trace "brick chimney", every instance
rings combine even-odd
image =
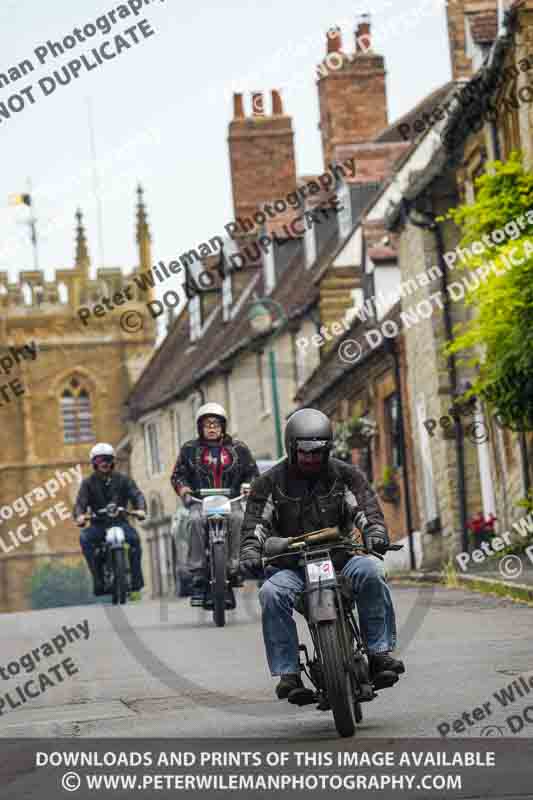
[[[468,39],[472,39],[477,44],[487,45],[496,38],[498,22],[498,0],[447,0],[446,8],[449,44],[453,79],[469,78],[473,75],[472,58],[466,54]],[[503,0],[502,4],[505,11],[511,4],[511,0]]]
[[[320,120],[319,127],[321,131],[324,160],[326,165],[334,159],[337,146],[369,142],[388,124],[384,58],[371,51],[371,28],[369,16],[365,15],[360,18],[355,31],[355,52],[333,60],[331,53],[332,28],[328,33],[326,57],[318,69],[318,88],[320,112]],[[338,36],[339,48],[336,52],[341,53],[341,40]]]
[[[253,92],[250,99],[251,116],[246,116],[242,94],[234,94],[234,117],[230,123],[228,139],[234,210],[235,218],[252,218],[260,203],[281,199],[296,188],[296,172],[292,122],[291,118],[284,114],[281,96],[275,89],[271,94],[271,114],[267,114],[263,92]]]

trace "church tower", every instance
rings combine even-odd
[[[37,568],[48,562],[74,564],[80,563],[79,530],[68,517],[79,486],[77,476],[81,467],[84,477],[89,474],[88,452],[97,441],[107,441],[116,446],[127,434],[123,408],[131,387],[151,356],[156,340],[155,322],[145,308],[154,290],[142,291],[133,280],[136,273],[151,268],[151,240],[142,190],[139,186],[136,219],[136,235],[139,262],[132,273],[125,276],[120,268],[98,268],[95,280],[90,278],[90,249],[80,209],[76,213],[74,268],[58,269],[53,280],[47,281],[42,271],[22,271],[17,283],[9,283],[7,272],[0,272],[0,425],[2,445],[0,456],[0,611],[18,611],[32,608],[28,581]],[[95,315],[105,297],[114,308]],[[78,313],[83,306],[92,312],[83,322]]]

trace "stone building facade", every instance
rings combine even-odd
[[[473,312],[462,303],[460,274],[450,269],[442,255],[456,248],[460,234],[453,223],[438,218],[450,208],[475,198],[474,179],[484,173],[487,160],[506,159],[514,148],[523,150],[526,167],[531,168],[531,104],[518,102],[517,97],[528,76],[518,68],[512,85],[498,80],[499,74],[526,59],[533,34],[533,5],[529,2],[515,3],[500,37],[494,39],[481,69],[486,85],[498,86],[489,97],[498,112],[495,123],[487,113],[483,98],[467,111],[457,105],[453,114],[417,139],[411,156],[395,174],[396,195],[387,212],[388,227],[400,235],[399,258],[402,282],[415,279],[429,264],[438,265],[440,276],[402,301],[402,310],[412,309],[423,300],[432,303],[432,315],[413,324],[407,323],[404,333],[408,364],[417,364],[417,370],[409,370],[409,390],[414,428],[418,495],[425,538],[424,565],[439,566],[463,550],[468,550],[467,521],[478,512],[497,515],[497,530],[503,531],[524,514],[518,503],[523,500],[532,479],[533,452],[530,434],[519,435],[498,426],[484,403],[477,415],[456,426],[444,424],[455,398],[465,390],[475,373],[459,359],[448,359],[442,354],[445,343],[453,337],[454,324],[468,320]],[[431,434],[423,421],[429,419],[437,420],[437,427]],[[472,423],[476,424],[483,437],[472,431]]]
[[[81,465],[83,477],[89,474],[88,453],[94,442],[103,440],[118,445],[126,433],[123,406],[128,394],[147,361],[155,343],[155,329],[146,314],[144,329],[137,333],[126,333],[120,326],[119,308],[84,324],[77,313],[80,307],[93,308],[104,296],[111,297],[131,283],[131,276],[124,276],[119,269],[98,268],[96,279],[90,277],[90,259],[81,215],[77,213],[75,268],[57,270],[53,280],[47,281],[41,271],[22,271],[18,283],[9,283],[7,273],[0,273],[0,363],[8,365],[7,359],[30,342],[35,344],[36,357],[17,361],[3,383],[17,381],[22,389],[17,395],[7,392],[1,405],[2,453],[0,466],[0,610],[17,611],[31,608],[27,582],[38,567],[49,561],[73,564],[80,561],[79,532],[69,517],[78,488],[78,480],[68,480],[69,471]],[[151,263],[150,236],[140,189],[137,213],[137,239],[139,247],[139,269],[147,269]],[[151,298],[132,286],[132,299],[127,308],[143,313],[146,300]],[[30,506],[24,515],[22,503],[18,503],[19,512],[13,513],[12,503],[25,495]],[[45,514],[57,503],[63,503],[60,512]],[[52,480],[59,484],[48,483],[52,494],[41,488]],[[118,467],[128,470],[127,460],[123,460]]]

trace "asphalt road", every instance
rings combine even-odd
[[[153,602],[129,605],[125,611],[107,606],[74,607],[5,615],[0,628],[1,707],[0,737],[57,736],[103,737],[108,736],[289,738],[327,747],[337,737],[331,715],[312,706],[300,709],[274,697],[275,680],[269,675],[265,662],[255,585],[249,583],[225,629],[215,629],[209,613],[189,607],[188,599],[171,601],[168,606]],[[526,673],[531,673],[533,688],[532,625],[533,608],[510,601],[462,591],[425,587],[393,587],[400,639],[407,671],[394,688],[380,692],[378,698],[364,706],[364,720],[357,734],[366,737],[438,737],[437,725],[453,721],[487,702],[492,702],[485,718],[465,725],[461,736],[496,735],[507,730],[506,718],[533,704],[533,689],[514,700],[510,708],[501,708],[492,695]],[[62,626],[82,626],[87,619],[89,638],[77,628],[80,638],[64,645],[57,639],[52,654],[42,646],[63,634]],[[26,659],[17,676],[7,673],[7,666],[38,647],[40,662],[31,673],[32,663]],[[34,678],[30,691],[37,693],[38,673],[49,675],[41,694],[24,702],[16,690]],[[533,736],[533,713],[531,719],[516,736]],[[486,732],[488,725],[501,730]],[[58,666],[67,657],[69,665]]]

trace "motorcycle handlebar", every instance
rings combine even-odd
[[[90,510],[84,514],[84,524],[85,524],[92,519],[98,519],[103,516],[107,515],[113,518],[119,515],[119,514],[123,514],[139,518],[139,514],[146,516],[146,512],[139,510],[129,510],[123,507],[117,507],[115,514],[109,515],[108,513],[106,508],[95,511]]]
[[[286,559],[289,556],[301,556],[302,552],[307,549],[305,542],[301,542],[299,548],[286,551],[270,557],[263,557],[262,562],[264,566],[280,558]],[[384,560],[383,555],[378,553],[375,551],[370,551],[364,546],[345,544],[332,544],[329,549],[338,549],[363,551],[364,554],[374,556],[381,560]],[[404,545],[389,545],[386,550],[385,553],[389,551],[397,551],[403,549]],[[316,548],[322,550],[328,547],[328,543],[325,543]]]

